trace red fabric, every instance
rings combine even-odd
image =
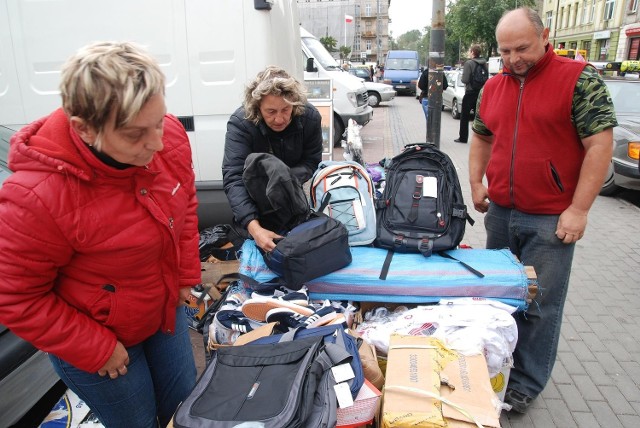
[[[173,331],[179,288],[197,284],[201,280],[199,255],[195,189],[189,142],[182,125],[172,116],[165,117],[163,147],[147,167],[135,167],[119,170],[101,163],[70,128],[66,116],[59,110],[23,128],[11,141],[10,166],[16,172],[4,183],[0,193],[0,220],[3,232],[0,236],[0,321],[26,340],[85,371],[95,372],[105,364],[119,339],[126,347],[137,344],[158,331]]]
[[[488,80],[483,89],[480,108],[480,117],[494,136],[490,161],[486,171],[490,199],[499,205],[533,214],[560,214],[570,205],[577,183],[584,154],[584,148],[571,120],[573,95],[577,80],[586,64],[556,55],[552,49],[548,49],[545,55],[529,72],[523,84],[508,70]]]

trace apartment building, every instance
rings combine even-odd
[[[337,42],[337,48],[344,45],[351,48],[351,61],[363,60],[367,62],[382,63],[389,48],[389,19],[388,10],[391,0],[297,0],[301,25],[310,32],[319,38],[329,36],[333,37]]]
[[[550,42],[555,48],[576,49],[584,49],[587,53],[587,60],[607,62],[639,59],[640,33],[640,24],[638,8],[639,0],[543,0],[542,15],[545,26],[550,28]]]

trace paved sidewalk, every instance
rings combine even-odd
[[[565,309],[557,359],[550,382],[525,415],[502,412],[501,423],[503,427],[571,427],[640,428],[640,292],[640,208],[618,198],[598,197],[590,213],[588,226],[584,238],[577,243],[568,297]],[[373,121],[361,129],[365,162],[375,162],[398,153],[405,144],[425,141],[425,119],[421,107],[413,97],[399,97],[375,109]],[[458,135],[459,121],[452,119],[449,112],[443,112],[440,146],[452,159],[457,167],[466,203],[470,205],[470,191],[468,183],[468,144],[452,143]],[[479,248],[485,247],[485,234],[482,215],[474,211],[470,214],[476,221],[475,227],[468,227],[463,243]],[[341,158],[341,149],[334,152],[335,159]]]

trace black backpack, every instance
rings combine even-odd
[[[285,233],[306,220],[311,212],[307,198],[302,185],[296,177],[290,172],[290,168],[282,161],[275,156],[268,153],[252,153],[246,158],[243,173],[243,180],[248,193],[255,203],[259,213],[258,217],[262,227],[278,233]]]
[[[488,79],[488,72],[486,64],[481,64],[474,59],[472,60],[475,64],[475,65],[472,71],[470,81],[470,85],[473,90],[478,91],[482,88]]]
[[[467,220],[473,226],[473,221],[467,211],[456,170],[449,156],[430,144],[407,145],[401,153],[394,157],[383,161],[386,174],[386,182],[382,198],[377,201],[377,235],[374,245],[398,252],[419,252],[426,256],[430,256],[432,252],[452,249],[458,246],[463,237]]]

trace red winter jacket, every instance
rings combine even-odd
[[[528,73],[524,82],[506,71],[489,79],[483,88],[479,110],[480,118],[494,135],[490,160],[486,171],[489,195],[492,202],[504,207],[515,208],[523,212],[534,214],[560,214],[570,205],[576,188],[584,155],[584,148],[572,122],[572,100],[577,81],[586,63],[557,56],[551,48],[546,53]]]
[[[95,373],[110,357],[118,340],[127,346],[140,343],[158,331],[173,332],[180,287],[193,286],[201,281],[196,210],[197,204],[189,141],[180,123],[172,116],[165,116],[163,148],[146,167],[131,167],[121,170],[108,166],[99,160],[71,129],[63,110],[57,110],[49,116],[24,127],[12,138],[9,161],[13,174],[4,183],[0,191],[0,322],[41,350],[52,353],[82,370]]]

